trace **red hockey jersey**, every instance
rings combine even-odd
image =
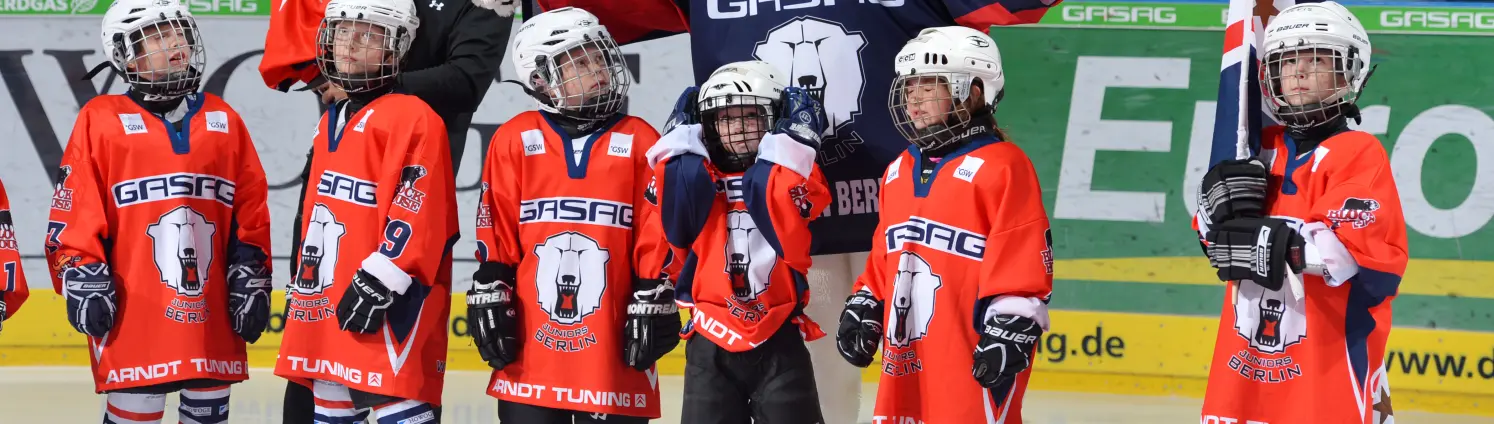
[[[920,174],[921,151],[912,147],[889,165],[883,177],[880,220],[866,269],[856,282],[856,290],[868,290],[885,305],[882,372],[874,412],[874,422],[973,423],[1020,423],[1022,399],[1031,370],[1021,373],[1012,387],[1001,390],[986,390],[972,377],[973,357],[991,298],[1006,296],[1047,300],[1051,294],[1053,265],[1050,230],[1038,178],[1029,159],[1017,145],[989,137],[974,140],[943,157],[926,180]]]
[[[477,219],[478,261],[503,263],[517,268],[516,296],[522,306],[517,315],[523,344],[517,361],[492,374],[487,393],[502,400],[551,408],[652,418],[661,416],[656,371],[638,372],[623,363],[623,331],[633,278],[671,278],[678,267],[659,227],[656,208],[644,199],[651,174],[644,154],[659,139],[656,131],[640,118],[619,114],[585,139],[573,139],[541,113],[529,110],[506,122],[493,137],[485,164]]]
[[[10,205],[3,183],[0,183],[0,302],[4,303],[4,311],[0,311],[0,321],[10,318],[16,314],[29,296],[29,291],[22,267],[21,257],[14,227]]]
[[[809,223],[821,215],[831,198],[815,159],[815,151],[781,134],[767,134],[761,143],[757,161],[742,174],[723,173],[708,161],[701,144],[699,124],[677,127],[651,156],[657,181],[655,187],[668,240],[676,248],[688,251],[677,287],[678,304],[691,309],[691,319],[683,331],[686,338],[697,332],[722,348],[735,352],[748,351],[767,340],[787,321],[797,325],[807,342],[825,335],[802,310],[810,297],[806,276],[811,264]]]
[[[53,197],[45,245],[55,290],[62,294],[61,272],[66,268],[93,263],[108,263],[118,293],[114,326],[103,338],[88,338],[96,386],[99,392],[201,378],[236,381],[247,380],[245,342],[231,330],[226,269],[234,263],[255,262],[269,269],[269,218],[264,170],[241,117],[220,98],[206,93],[188,97],[180,129],[149,112],[125,95],[96,96],[80,110],[62,160]]]
[[[281,91],[288,91],[296,82],[309,83],[321,74],[316,62],[318,29],[325,14],[327,0],[282,0],[275,3],[269,12],[270,16],[267,31],[264,38],[265,46],[258,69],[266,86]]]
[[[360,391],[439,404],[447,349],[447,325],[451,301],[451,248],[459,234],[450,153],[443,122],[424,102],[410,95],[385,94],[350,115],[339,105],[332,105],[320,120],[313,144],[312,177],[316,183],[306,185],[299,270],[287,289],[289,296],[283,340],[275,373],[286,378],[330,380]],[[361,334],[340,330],[335,309],[359,268],[368,271],[394,292],[404,292],[388,310],[384,327],[375,334]]]
[[[1309,244],[1308,262],[1315,254],[1340,266],[1331,266],[1330,279],[1310,274],[1303,275],[1304,299],[1297,299],[1287,287],[1272,292],[1252,282],[1231,283],[1226,293],[1202,413],[1204,422],[1258,422],[1276,424],[1313,423],[1378,423],[1381,411],[1389,412],[1388,386],[1383,368],[1386,342],[1391,328],[1391,305],[1408,262],[1406,225],[1387,155],[1379,140],[1366,132],[1350,131],[1330,137],[1310,152],[1300,152],[1278,126],[1263,132],[1261,158],[1271,170],[1267,202],[1269,215],[1301,224]]]

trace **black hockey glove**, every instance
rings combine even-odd
[[[1226,160],[1214,166],[1205,173],[1199,195],[1198,204],[1199,215],[1211,226],[1239,218],[1260,218],[1264,216],[1267,186],[1268,170],[1259,159],[1252,158],[1239,160]]]
[[[1282,288],[1288,272],[1301,273],[1305,267],[1304,249],[1305,241],[1287,220],[1271,218],[1244,218],[1228,221],[1211,228],[1207,236],[1208,244],[1206,248],[1211,265],[1218,269],[1217,276],[1222,281],[1251,280],[1270,290],[1276,291]]]
[[[780,108],[773,133],[787,135],[802,144],[809,146],[817,151],[820,147],[822,134],[828,122],[827,116],[821,104],[811,96],[809,92],[799,87],[789,87],[784,90],[780,100]]]
[[[678,98],[673,110],[668,118],[661,134],[667,134],[678,125],[691,125],[700,123],[700,119],[698,107],[698,87],[692,86],[686,88]]]
[[[229,286],[229,310],[232,328],[245,342],[252,343],[257,341],[268,324],[270,312],[268,304],[271,287],[271,275],[263,265],[250,263],[230,265],[227,275]]]
[[[7,308],[6,304],[3,299],[3,297],[0,297],[0,332],[3,332],[3,322],[6,318]],[[1,291],[0,294],[4,294]]]
[[[337,316],[340,329],[357,333],[370,334],[377,332],[385,323],[387,310],[392,306],[398,294],[393,292],[375,277],[363,269],[359,269],[337,305]]]
[[[514,267],[494,262],[482,262],[473,276],[474,283],[466,296],[469,331],[481,357],[493,369],[500,370],[517,359],[522,339],[518,337],[517,305],[514,295],[513,282],[517,279]]]
[[[863,368],[869,366],[878,350],[884,331],[882,321],[885,311],[883,302],[876,300],[869,291],[861,290],[849,296],[845,303],[836,337],[838,350],[843,358],[852,365]]]
[[[675,348],[679,344],[682,326],[675,299],[675,291],[672,283],[664,279],[635,279],[633,283],[633,294],[627,309],[628,315],[624,330],[625,339],[624,360],[627,365],[639,371],[645,371],[651,368],[656,361]]]
[[[1036,344],[1042,333],[1042,327],[1035,321],[1026,317],[1014,315],[999,314],[985,321],[974,356],[973,376],[982,387],[992,389],[1011,382],[1017,375],[1031,366]]]
[[[67,302],[69,323],[79,332],[97,338],[102,337],[110,331],[115,321],[117,298],[115,286],[109,266],[103,263],[91,263],[64,270],[63,279],[64,294]]]

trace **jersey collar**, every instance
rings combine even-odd
[[[912,157],[912,171],[915,197],[926,198],[936,178],[940,175],[942,167],[960,157],[985,146],[1001,142],[1002,141],[991,135],[985,135],[972,138],[966,143],[945,156],[936,164],[930,176],[926,182],[921,178],[922,171],[921,166],[923,159],[923,152],[915,145],[910,144],[908,151]]]

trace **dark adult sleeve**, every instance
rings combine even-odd
[[[484,97],[501,64],[513,21],[513,17],[500,17],[494,11],[476,7],[469,1],[462,1],[462,10],[447,37],[449,49],[446,53],[444,63],[436,66],[402,73],[399,78],[400,88],[405,92],[421,98],[443,117],[475,111]]]

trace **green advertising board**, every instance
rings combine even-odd
[[[1221,306],[1221,289],[1200,253],[1196,235],[1190,228],[1191,205],[1183,194],[1205,169],[1218,83],[1222,36],[1219,32],[1103,28],[1025,27],[992,29],[992,36],[1002,48],[1008,90],[997,117],[1034,161],[1045,188],[1045,201],[1051,212],[1056,257],[1071,260],[1059,269],[1055,307],[1078,310],[1216,316]],[[1494,123],[1494,83],[1482,69],[1494,68],[1494,59],[1463,53],[1488,50],[1491,40],[1477,36],[1378,34],[1373,36],[1375,72],[1361,101],[1365,117],[1359,127],[1378,136],[1389,152],[1406,214],[1412,262],[1396,307],[1396,325],[1494,332],[1494,287],[1478,280],[1494,269],[1494,224]]]
[[[1113,27],[1212,30],[1223,29],[1227,24],[1227,2],[1199,3],[1153,2],[1070,2],[1061,4],[1045,16],[1041,23],[1050,26]],[[1351,10],[1370,32],[1494,35],[1494,9],[1487,8],[1427,6],[1402,4],[1394,5],[1376,5],[1372,3],[1349,3]]]

